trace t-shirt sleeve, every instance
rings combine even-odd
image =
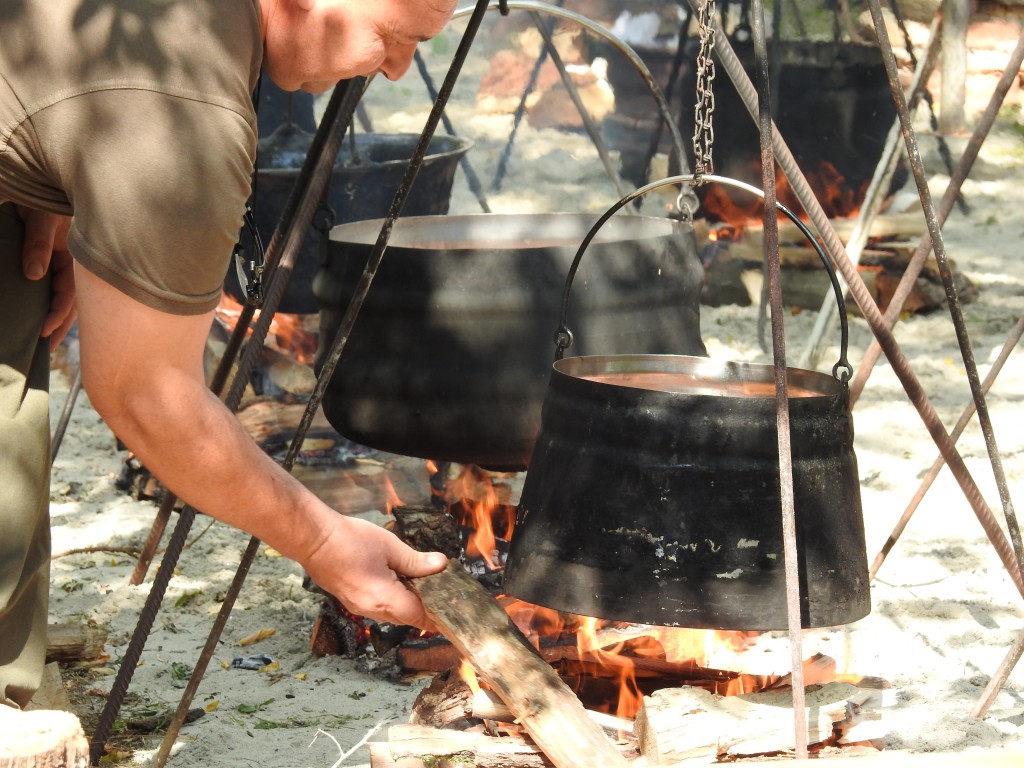
[[[67,156],[77,158],[63,167],[75,215],[68,244],[74,256],[84,267],[134,299],[156,309],[175,314],[199,314],[214,308],[220,299],[223,282],[249,194],[256,139],[254,127],[246,116],[220,105],[146,91],[111,91],[73,100],[79,145]]]

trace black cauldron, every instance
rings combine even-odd
[[[540,411],[551,368],[551,318],[558,315],[565,273],[582,238],[598,218],[593,214],[491,214],[398,218],[389,245],[322,401],[325,415],[338,432],[361,444],[389,452],[505,470],[525,470],[540,423]],[[699,297],[704,278],[691,229],[669,219],[623,214],[612,219],[591,246],[591,257],[580,273],[573,317],[589,329],[581,348],[597,353],[636,351],[705,354],[699,331]],[[379,233],[381,221],[344,224],[332,230],[328,255],[313,284],[321,309],[319,371]]]
[[[329,207],[335,224],[385,216],[421,137],[417,134],[389,134],[367,133],[347,138],[341,148],[323,201]],[[289,123],[260,141],[260,160],[253,211],[256,226],[264,245],[268,245],[295,184],[313,136]],[[432,140],[403,209],[404,215],[434,215],[447,213],[453,184],[459,162],[473,144],[467,139],[437,134]],[[312,313],[318,310],[312,291],[323,235],[311,227],[295,263],[289,283],[277,309],[288,313]],[[225,282],[226,291],[244,304],[245,297],[232,264]],[[248,233],[243,233],[243,243],[247,249],[253,248]]]

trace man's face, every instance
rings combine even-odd
[[[327,90],[341,80],[380,72],[393,81],[405,73],[411,63],[417,43],[439,34],[456,8],[456,0],[262,0],[265,67],[272,80],[284,90],[304,90],[317,93]]]

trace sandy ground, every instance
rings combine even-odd
[[[884,678],[894,689],[883,714],[887,749],[963,753],[965,765],[983,764],[985,750],[1018,750],[1024,765],[1024,667],[1015,669],[984,719],[969,716],[1024,624],[1024,605],[955,482],[944,470],[872,584],[872,614],[849,626],[808,633],[807,642],[836,659],[839,670]],[[194,702],[208,713],[182,730],[171,766],[330,766],[376,727],[405,720],[423,680],[388,680],[373,671],[371,663],[312,656],[308,643],[320,600],[303,589],[299,567],[263,548],[257,558]],[[135,558],[116,549],[142,546],[157,510],[152,503],[134,501],[114,487],[125,456],[82,394],[54,468],[52,492],[53,551],[51,622],[95,622],[109,629],[108,657],[97,667],[63,670],[81,716],[90,724],[109,689],[151,584],[128,586]],[[964,307],[976,359],[984,376],[1024,307],[1024,265],[1018,255],[1024,235],[1024,141],[1017,98],[1007,109],[964,191],[972,211],[952,214],[945,233],[947,251],[979,291],[979,299]],[[121,717],[128,719],[175,707],[248,539],[244,534],[201,516],[196,522],[134,678]],[[938,453],[888,364],[879,364],[854,412],[869,560],[874,557]],[[518,142],[515,166],[530,174],[527,186],[515,177],[491,201],[495,210],[602,210],[617,198],[600,171],[586,136],[525,129]],[[897,339],[946,424],[951,426],[971,397],[948,313],[909,317],[898,326]],[[991,391],[988,401],[1011,493],[1018,493],[1024,476],[1024,361],[1013,354]],[[701,328],[712,356],[766,361],[754,338],[753,309],[704,309]],[[414,74],[400,84],[385,84],[369,98],[378,130],[414,130],[427,105]],[[468,97],[453,112],[458,127],[478,141],[472,157],[478,168],[492,169],[509,125],[509,117],[474,115]],[[960,442],[960,450],[991,507],[1002,517],[992,471],[975,421]],[[799,351],[814,322],[814,311],[785,317],[790,349]],[[53,417],[65,403],[73,346],[53,375]],[[855,368],[872,336],[862,320],[853,319],[850,358]],[[144,763],[157,738],[120,736],[117,743],[135,750],[132,762]],[[268,654],[274,667],[257,672],[231,667],[233,658]],[[939,195],[947,182],[939,164],[929,160],[932,192]],[[456,191],[452,211],[476,212],[463,184]],[[360,748],[343,765],[364,765],[369,756]],[[248,646],[241,641],[264,629],[274,634]],[[398,100],[423,107],[399,111],[389,107]],[[468,68],[467,89],[480,71]],[[443,57],[442,43],[434,43],[434,56]]]

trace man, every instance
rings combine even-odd
[[[46,396],[48,354],[78,317],[83,382],[92,403],[112,430],[167,487],[197,509],[249,532],[301,564],[313,579],[359,615],[421,627],[427,622],[421,602],[397,578],[435,573],[446,563],[439,553],[417,553],[377,526],[336,514],[266,456],[204,383],[202,353],[249,191],[257,136],[251,97],[261,67],[284,89],[326,90],[342,79],[379,72],[394,80],[407,70],[417,43],[439,33],[455,9],[450,0],[0,0],[0,204],[0,405],[0,701],[24,707],[39,684],[45,649],[49,548],[48,508],[49,438]]]

